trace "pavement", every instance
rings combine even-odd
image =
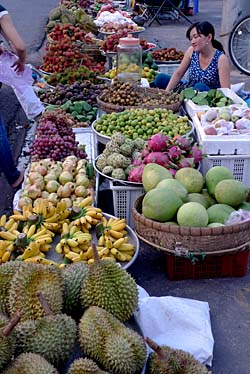
[[[250,346],[249,342],[250,330],[250,275],[248,266],[246,276],[242,277],[196,280],[171,281],[167,279],[166,264],[166,258],[163,252],[141,243],[139,255],[135,262],[129,269],[139,285],[143,287],[153,296],[173,296],[194,299],[208,302],[210,307],[212,329],[215,341],[213,366],[212,370],[213,374],[250,374],[249,360],[250,354]],[[22,35],[27,45],[28,55],[28,61],[36,65],[41,64],[42,51],[41,47],[44,40],[44,29],[50,9],[58,5],[58,0],[45,0],[41,2],[30,0],[5,0],[1,3],[6,6],[10,11],[17,28]],[[0,111],[5,121],[14,154],[16,160],[21,150],[20,146],[26,133],[27,121],[15,98],[11,89],[4,87],[0,92]],[[185,37],[186,30],[189,25],[187,21],[182,18],[178,21],[163,21],[162,27],[155,23],[144,32],[143,36],[150,42],[155,42],[161,47],[174,47],[185,50],[189,44]],[[191,17],[192,22],[200,20],[208,20],[214,24],[217,36],[220,35],[220,28],[222,4],[222,0],[200,0],[199,13]],[[0,212],[11,210],[11,197],[13,193],[6,183],[3,177],[0,177],[0,190],[2,194],[0,200]],[[232,76],[232,82],[246,82],[250,79],[233,69]],[[103,201],[108,205],[110,201]]]

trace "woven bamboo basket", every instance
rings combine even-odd
[[[178,101],[172,104],[160,104],[150,105],[144,104],[139,102],[138,105],[132,106],[123,106],[106,102],[102,101],[98,96],[97,98],[97,103],[100,109],[107,113],[117,112],[121,112],[127,109],[136,109],[140,108],[145,109],[151,109],[160,108],[164,109],[171,110],[174,112],[178,112],[181,105],[181,101]],[[150,96],[152,98],[156,98],[160,94],[164,95],[166,91],[162,90],[153,88],[149,88],[137,87],[137,92],[141,98]]]
[[[243,251],[249,251],[250,247],[250,222],[245,222],[228,226],[214,227],[186,227],[180,226],[157,222],[146,218],[141,214],[142,208],[142,201],[144,196],[140,196],[135,202],[132,213],[136,232],[139,238],[146,243],[163,251],[167,254],[176,255],[181,255],[185,256],[189,253],[196,255],[211,255],[215,256],[236,253]]]

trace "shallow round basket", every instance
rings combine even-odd
[[[145,31],[145,28],[143,27],[139,27],[138,30],[132,31],[127,32],[130,34],[133,34],[135,37],[138,33],[139,34]],[[110,35],[118,33],[116,31],[108,32],[102,31],[100,28],[98,32],[104,35]],[[118,32],[120,32],[119,30]]]
[[[118,182],[123,185],[126,186],[126,185],[129,186],[133,185],[134,186],[142,187],[142,183],[132,182],[127,180],[123,180],[117,179],[103,173],[97,168],[96,163],[99,156],[95,159],[95,160],[93,165],[96,172],[100,174],[102,176],[108,179],[113,181],[114,182]]]
[[[145,218],[142,214],[142,203],[144,195],[138,198],[135,202],[132,212],[136,233],[141,240],[152,246],[162,250],[168,254],[175,255],[179,253],[186,254],[191,253],[197,255],[205,254],[208,255],[219,255],[230,254],[245,251],[249,251],[250,247],[250,221],[229,226],[213,227],[192,227],[173,225],[166,223],[162,223]]]
[[[175,64],[180,64],[182,60],[166,60],[168,61],[160,60],[154,60],[155,63],[159,65],[162,64],[167,64],[165,65],[170,64],[168,65]]]
[[[111,138],[105,135],[103,135],[96,131],[95,127],[94,127],[96,122],[98,121],[96,120],[94,121],[93,122],[91,126],[94,133],[96,137],[96,138],[100,143],[105,145],[110,139]]]

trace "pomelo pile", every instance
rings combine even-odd
[[[210,227],[223,226],[229,218],[231,213],[239,209],[250,210],[250,204],[246,201],[248,196],[249,190],[242,182],[235,180],[231,171],[225,167],[221,166],[216,166],[210,169],[204,177],[198,170],[189,167],[180,169],[177,171],[174,178],[170,172],[163,167],[152,163],[145,166],[142,176],[142,181],[146,194],[143,199],[142,208],[142,213],[145,217],[153,220],[182,226],[199,227]]]

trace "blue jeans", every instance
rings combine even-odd
[[[4,125],[1,118],[0,119],[0,168],[1,170],[4,174],[7,180],[10,185],[14,183],[18,178],[20,174],[20,172],[15,166],[12,154],[9,143]]]
[[[159,73],[156,77],[154,81],[155,88],[156,87],[161,89],[165,89],[167,86],[171,78],[171,75],[163,73]],[[193,87],[194,89],[202,92],[203,91],[207,91],[211,88],[204,83],[196,83]],[[186,82],[180,81],[184,83]]]

